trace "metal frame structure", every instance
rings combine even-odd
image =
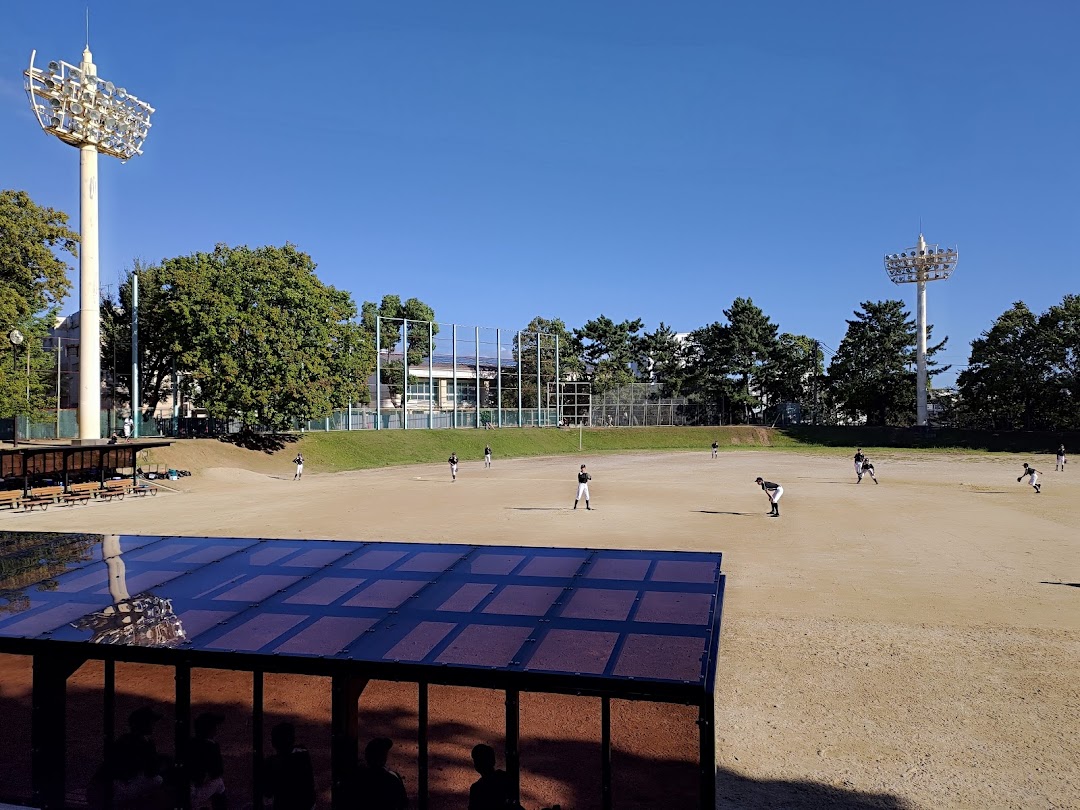
[[[927,362],[926,357],[927,343],[926,282],[948,279],[958,263],[958,252],[956,248],[943,248],[936,244],[927,244],[921,232],[915,247],[908,248],[898,254],[885,254],[884,265],[891,281],[897,284],[917,283],[917,425],[923,427],[928,425],[927,392]]]
[[[0,451],[0,480],[21,480],[24,493],[29,491],[32,485],[31,477],[40,478],[55,475],[66,488],[72,474],[92,469],[97,471],[99,480],[103,483],[106,470],[131,467],[132,479],[136,479],[137,457],[140,451],[157,447],[168,447],[174,442],[170,440],[145,440],[112,445],[81,446],[77,445],[24,445],[14,449]]]
[[[537,387],[536,426],[556,426],[561,412],[561,394],[556,392],[556,402],[545,405],[543,391],[547,374],[552,374],[553,381],[559,379],[559,335],[542,332],[516,332],[514,339],[504,346],[502,328],[472,326],[473,355],[459,355],[459,324],[445,324],[437,322],[377,316],[375,325],[376,365],[373,395],[376,429],[384,428],[383,386],[399,386],[397,382],[382,382],[385,363],[400,361],[402,366],[401,403],[392,410],[401,412],[400,429],[409,429],[409,372],[408,345],[409,335],[426,328],[428,334],[427,377],[429,388],[426,425],[429,430],[436,427],[436,413],[452,413],[452,428],[462,427],[461,400],[459,382],[468,379],[476,386],[468,427],[502,427],[513,424],[513,418],[504,418],[505,412],[513,409],[503,408],[504,376],[516,367],[517,385],[517,426],[526,427],[523,387],[522,364],[513,358],[521,358],[523,349],[522,335],[534,335],[536,340],[536,381]],[[452,403],[448,409],[436,409],[436,356],[442,357],[441,366],[449,361],[451,369],[448,381],[453,388]],[[436,348],[436,334],[440,326],[450,326],[450,350],[440,355]],[[482,342],[482,330],[495,333],[494,354],[485,356]],[[484,405],[481,389],[486,378],[493,389],[494,405]],[[490,423],[481,418],[481,411],[492,411]],[[471,377],[459,376],[459,367],[463,370]],[[394,335],[393,341],[384,346],[390,334]],[[393,323],[395,328],[387,329],[386,323]],[[548,411],[557,414],[553,420]]]
[[[80,332],[82,348],[79,377],[79,440],[91,442],[101,440],[100,413],[101,381],[98,204],[98,154],[102,153],[126,161],[142,152],[142,145],[148,134],[153,107],[99,77],[87,43],[78,67],[62,61],[50,61],[45,69],[34,66],[36,51],[31,52],[29,68],[24,72],[26,92],[35,116],[43,131],[80,150]]]
[[[515,787],[519,787],[520,692],[542,692],[601,698],[601,807],[605,810],[615,807],[612,761],[611,699],[625,699],[696,706],[699,743],[699,810],[712,810],[715,804],[715,719],[714,696],[725,578],[720,569],[720,554],[657,552],[666,559],[715,557],[713,581],[700,586],[714,596],[703,638],[699,680],[684,681],[506,668],[419,664],[396,660],[358,660],[346,656],[273,654],[201,647],[185,640],[182,631],[172,644],[149,645],[62,640],[49,631],[28,636],[0,632],[0,653],[33,656],[33,681],[31,728],[33,801],[44,810],[63,807],[67,782],[64,773],[67,680],[88,660],[104,661],[103,750],[115,731],[115,662],[154,664],[174,669],[176,750],[183,750],[191,730],[191,670],[200,667],[252,673],[252,746],[255,786],[258,797],[264,728],[264,674],[283,673],[328,677],[331,681],[331,765],[333,808],[344,808],[341,787],[358,754],[358,700],[370,679],[415,683],[418,690],[418,808],[428,808],[428,690],[430,685],[468,686],[505,692],[506,767]],[[109,537],[113,537],[114,557],[119,558],[118,536],[67,535],[81,540],[97,538],[107,563]],[[581,552],[589,555],[582,568],[598,554],[646,553],[547,548],[547,553]],[[485,546],[438,546],[458,549],[463,561],[488,550]],[[300,554],[315,553],[321,541],[271,541],[300,546]],[[3,531],[0,543],[23,537],[42,537]],[[77,562],[72,575],[86,579],[86,568]],[[158,599],[173,620],[171,601]],[[392,544],[357,544],[362,550]],[[181,790],[181,807],[187,803]],[[71,626],[83,627],[80,619]]]

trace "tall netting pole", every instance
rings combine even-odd
[[[452,324],[452,357],[453,369],[452,373],[453,395],[453,427],[458,428],[458,372],[457,337],[457,324]]]
[[[480,359],[480,330],[478,326],[475,329],[475,358],[474,356],[475,368],[476,391],[475,398],[475,418],[476,420],[475,427],[480,428],[480,415],[481,399],[480,390],[481,382]]]
[[[542,426],[541,415],[541,335],[538,331],[536,334],[537,350],[537,385],[536,408],[536,423],[538,427]]]
[[[557,332],[554,337],[555,346],[554,369],[556,396],[555,395],[557,425],[561,424],[563,415],[562,410],[560,390],[559,358],[559,337]]]
[[[433,425],[434,391],[435,384],[433,370],[433,364],[434,346],[433,339],[434,335],[433,330],[433,323],[429,321],[428,361],[428,379],[429,397],[428,420],[428,430],[432,429]]]
[[[409,370],[408,347],[408,319],[403,319],[402,334],[402,358],[403,362],[402,395],[401,399],[402,405],[402,429],[408,429],[408,415],[407,411],[408,393],[408,376]]]
[[[381,382],[382,366],[381,359],[382,355],[381,350],[381,316],[376,315],[376,366],[375,389],[376,413],[376,430],[381,429],[382,425],[382,411],[381,404],[382,400],[381,391]]]
[[[503,425],[502,414],[502,379],[501,356],[501,329],[496,327],[496,340],[497,348],[496,352],[497,364],[497,425],[500,429]]]

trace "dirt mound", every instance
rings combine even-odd
[[[176,441],[172,446],[149,450],[140,455],[140,464],[146,469],[147,465],[190,471],[194,477],[201,477],[212,469],[244,470],[265,475],[292,473],[291,460],[296,449],[290,446],[271,454],[258,450],[248,449],[213,439],[184,439]]]

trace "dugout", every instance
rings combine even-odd
[[[143,450],[172,445],[172,440],[149,439],[129,441],[114,444],[72,445],[21,445],[17,448],[0,450],[0,489],[22,488],[24,492],[35,486],[62,485],[91,481],[103,482],[117,474],[117,470],[130,469],[130,477],[136,477],[138,453]]]
[[[67,680],[86,660],[104,661],[103,752],[115,735],[116,662],[154,663],[174,669],[176,751],[182,750],[191,732],[191,670],[202,667],[251,673],[253,764],[264,756],[263,677],[267,672],[328,676],[331,684],[331,770],[335,808],[340,806],[343,780],[358,754],[358,702],[368,679],[417,684],[418,808],[428,807],[428,687],[435,684],[496,689],[505,694],[505,762],[515,790],[520,790],[520,694],[538,692],[591,696],[601,699],[600,760],[601,807],[612,808],[611,699],[656,701],[697,707],[699,808],[713,808],[715,800],[714,690],[725,578],[719,553],[299,540],[0,532],[0,557],[7,561],[0,582],[0,652],[32,656],[31,777],[35,805],[44,808],[60,808],[64,803]],[[259,768],[252,779],[259,796]]]

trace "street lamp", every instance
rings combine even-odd
[[[97,76],[91,53],[87,45],[78,68],[63,61],[50,61],[45,69],[34,66],[36,51],[32,51],[25,86],[32,109],[43,130],[80,150],[80,332],[81,352],[79,378],[79,441],[101,440],[100,403],[101,398],[98,217],[98,181],[97,158],[99,152],[126,161],[142,152],[142,145],[148,133],[153,107]]]
[[[18,348],[24,341],[24,336],[17,328],[11,330],[7,335],[12,347],[13,367],[13,373],[17,367],[17,352]],[[18,414],[13,414],[13,446],[18,447]],[[27,385],[26,392],[27,402],[29,402],[29,347],[28,345]]]
[[[943,248],[936,245],[928,245],[920,232],[916,247],[907,249],[899,254],[886,254],[884,258],[885,268],[891,280],[897,284],[915,282],[917,286],[917,426],[927,426],[927,370],[926,357],[927,335],[926,308],[926,282],[948,279],[959,260],[957,248]]]

